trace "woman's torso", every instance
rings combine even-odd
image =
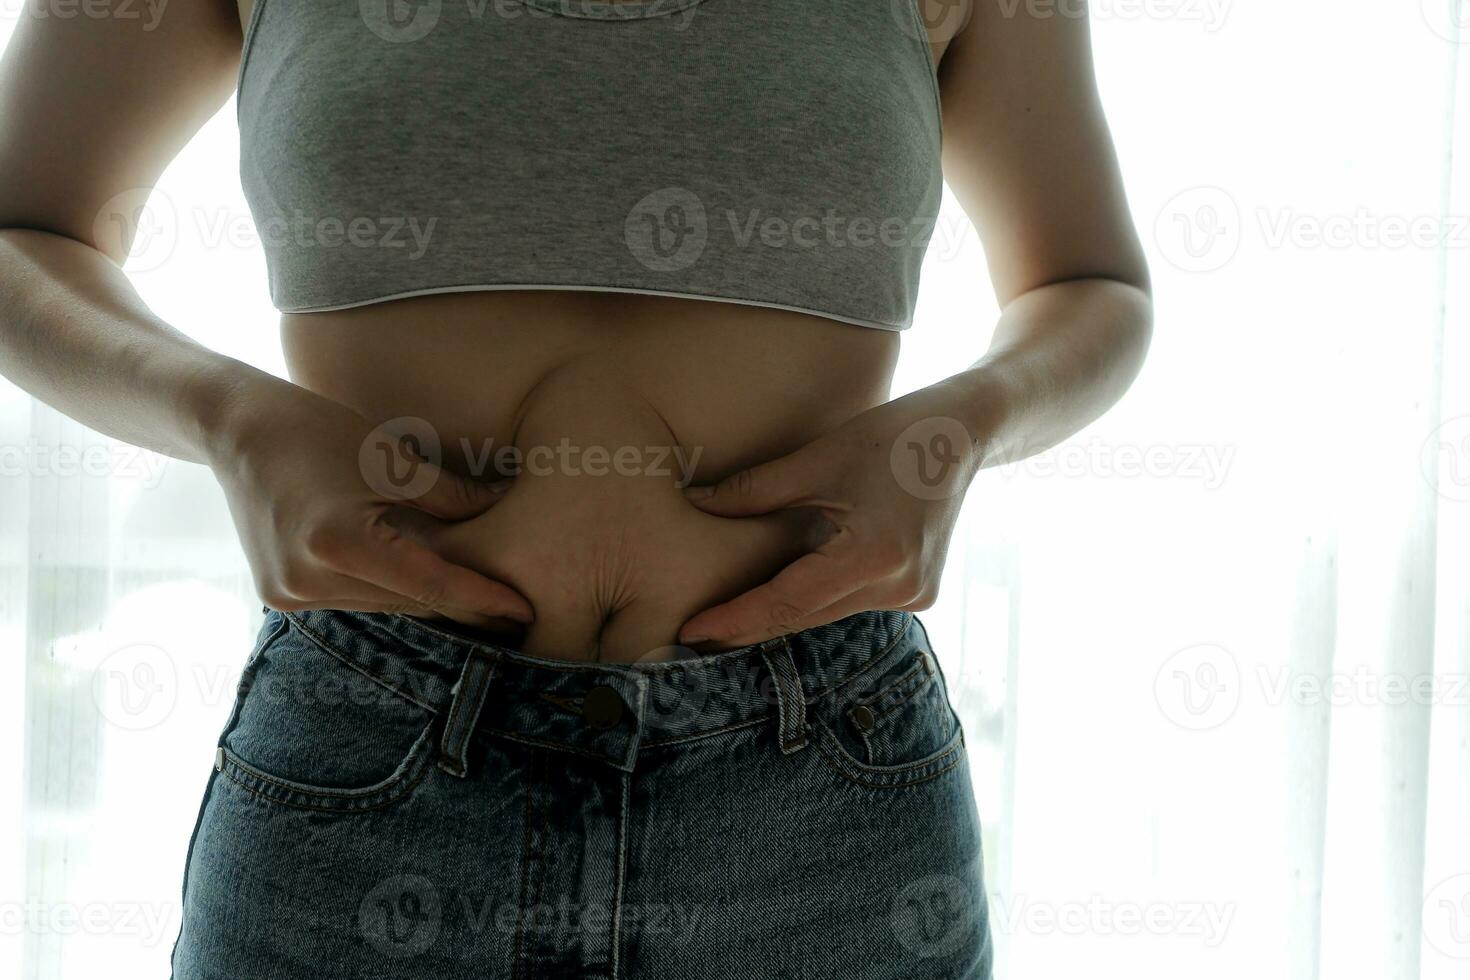
[[[706,482],[794,450],[886,397],[898,337],[798,314],[660,297],[509,292],[457,294],[396,301],[354,310],[283,317],[283,340],[292,380],[356,409],[375,423],[399,420],[395,427],[416,433],[431,428],[447,468],[492,481],[507,462],[520,468],[502,499],[482,516],[454,526],[434,542],[443,555],[514,586],[532,602],[537,618],[519,645],[536,655],[621,660],[667,655],[680,625],[694,614],[767,579],[813,544],[821,530],[810,511],[735,520],[705,515],[684,499],[679,486]]]
[[[679,626],[693,614],[767,580],[821,537],[821,520],[807,510],[735,520],[704,515],[684,499],[679,486],[710,481],[795,450],[887,397],[899,334],[789,310],[629,293],[507,290],[418,296],[327,312],[282,314],[282,339],[292,380],[355,409],[371,420],[433,431],[448,469],[491,480],[513,445],[519,453],[520,471],[499,503],[480,517],[449,527],[434,540],[443,555],[518,588],[533,604],[537,621],[513,642],[528,653],[551,657],[621,660],[670,656]],[[242,23],[248,23],[251,0],[240,0]]]

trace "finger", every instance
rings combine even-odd
[[[432,609],[450,608],[479,614],[504,617],[523,623],[534,622],[534,613],[528,601],[512,588],[469,569],[446,560],[428,548],[400,535],[395,535],[375,547],[372,558],[353,571],[356,577],[402,596],[416,605]]]
[[[360,474],[369,489],[381,500],[470,516],[484,510],[491,501],[482,500],[483,492],[440,465],[438,448],[426,448],[438,441],[437,434],[430,432],[395,431],[396,423],[413,421],[405,418],[375,427],[359,447],[358,460]]]
[[[799,452],[735,473],[711,486],[685,488],[685,498],[700,509],[715,516],[735,517],[759,515],[808,501],[819,474],[811,454]]]
[[[771,580],[723,604],[701,612],[685,623],[679,633],[679,643],[690,645],[708,641],[737,646],[756,643],[801,629],[801,625],[816,614],[861,590],[869,582],[854,576],[849,565],[840,558],[820,551],[807,554],[785,568]]]
[[[444,468],[425,463],[427,474],[422,483],[427,487],[420,493],[394,502],[418,509],[442,520],[459,521],[475,517],[490,509],[500,500],[514,482],[509,478],[491,482],[470,479]]]
[[[872,589],[861,589],[831,605],[816,611],[794,624],[788,633],[800,632],[829,624],[855,614],[876,609],[893,608],[876,597]],[[759,639],[747,642],[760,642]]]
[[[488,630],[506,629],[508,618],[449,608],[431,609],[414,602],[404,596],[361,580],[333,573],[321,582],[322,589],[335,597],[290,604],[289,612],[313,609],[327,609],[391,614],[431,618],[446,616],[458,622]]]

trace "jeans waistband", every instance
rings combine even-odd
[[[768,720],[778,727],[782,752],[799,751],[805,744],[804,708],[877,663],[916,626],[911,613],[892,610],[865,611],[833,623],[734,650],[676,660],[626,663],[570,661],[534,657],[408,616],[335,610],[313,610],[283,614],[300,630],[353,667],[406,698],[436,711],[446,709],[440,749],[442,768],[463,776],[466,750],[471,734],[482,731],[602,760],[630,772],[640,750],[695,740]]]

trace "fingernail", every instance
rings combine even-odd
[[[695,634],[682,637],[680,642],[684,645],[694,645],[699,643],[706,642],[709,638],[702,635]]]
[[[684,489],[685,497],[691,500],[699,500],[706,499],[714,494],[715,487],[711,486],[692,486]]]

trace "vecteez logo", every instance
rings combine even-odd
[[[976,934],[983,909],[983,899],[975,894],[960,878],[947,875],[931,875],[909,882],[895,894],[890,910],[890,921],[895,936],[903,947],[918,958],[927,960],[953,956],[966,940]]]
[[[438,937],[442,923],[442,905],[439,891],[430,879],[421,875],[399,875],[384,880],[369,891],[359,904],[358,925],[363,938],[380,954],[397,959],[414,957],[424,954]]]
[[[442,0],[359,0],[360,15],[365,25],[376,36],[391,43],[407,43],[422,39],[435,29],[442,13]]]
[[[169,652],[152,643],[135,643],[113,650],[95,668],[92,675],[92,691],[100,716],[117,728],[128,731],[142,731],[157,727],[171,715],[179,696],[179,672]]]
[[[364,480],[374,493],[389,500],[412,500],[427,494],[437,482],[443,459],[441,441],[436,429],[427,420],[416,417],[399,417],[377,425],[359,448],[359,467]]]
[[[1240,246],[1243,230],[1240,209],[1234,198],[1220,187],[1201,186],[1182,191],[1166,202],[1157,215],[1154,230],[1156,243],[1161,253],[1172,264],[1185,272],[1211,272],[1222,268],[1234,258]]]
[[[1444,956],[1455,959],[1470,960],[1470,873],[1461,873],[1441,881],[1427,892],[1422,908],[1423,933],[1429,945]]]
[[[971,469],[972,443],[968,431],[962,423],[953,418],[937,416],[920,420],[907,427],[894,441],[890,448],[890,469],[901,488],[918,499],[934,501],[953,497],[964,492],[968,485],[967,475]]]
[[[973,14],[975,0],[889,0],[889,11],[900,31],[911,38],[929,43],[946,43],[958,35],[969,22]]]
[[[1216,644],[1200,644],[1177,651],[1165,661],[1155,677],[1155,700],[1165,717],[1180,728],[1195,731],[1214,729],[1226,723],[1234,714],[1241,700],[1242,680],[1239,663],[1230,651]]]
[[[179,241],[179,218],[172,202],[162,191],[150,188],[131,188],[118,193],[103,204],[94,218],[93,235],[99,249],[112,254],[127,254],[125,267],[129,273],[141,273],[155,270],[164,265],[173,255]]]
[[[1427,483],[1444,499],[1456,502],[1470,502],[1470,416],[1459,416],[1446,421],[1435,429],[1422,445],[1420,456],[1422,474]]]
[[[1420,0],[1420,8],[1424,22],[1434,34],[1454,44],[1465,44],[1470,38],[1470,0]]]
[[[708,243],[709,227],[707,212],[701,199],[691,191],[677,186],[654,191],[635,203],[625,220],[625,243],[636,260],[651,271],[676,272],[691,268],[702,256]]]

